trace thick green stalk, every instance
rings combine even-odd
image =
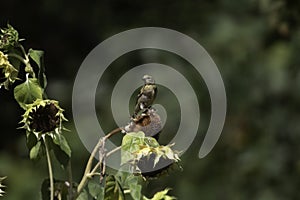
[[[93,160],[99,148],[103,142],[104,142],[113,135],[121,131],[123,129],[119,128],[117,128],[115,129],[106,135],[104,136],[106,137],[100,138],[100,139],[94,148],[91,154],[87,163],[85,171],[83,176],[77,188],[77,195],[79,195],[81,193],[85,186],[88,181],[89,176],[90,178],[92,166],[93,162]]]
[[[46,154],[48,166],[49,175],[50,183],[50,200],[54,200],[54,186],[53,173],[51,161],[50,154],[47,142],[46,143],[46,139],[44,135],[43,138],[46,151]]]

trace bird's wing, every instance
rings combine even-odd
[[[156,85],[153,86],[154,92],[154,96],[153,100],[155,100],[156,96],[157,96],[158,90]]]
[[[137,96],[136,101],[136,105],[138,102],[140,97],[142,96],[143,92],[143,87],[141,87],[139,94]]]

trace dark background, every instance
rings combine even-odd
[[[94,1],[60,1],[56,0],[32,1],[9,0],[0,2],[0,24],[2,28],[9,22],[18,30],[21,37],[26,39],[22,44],[27,48],[41,49],[45,51],[46,72],[48,80],[47,92],[49,97],[59,100],[69,121],[65,126],[72,131],[65,134],[70,142],[72,150],[72,161],[75,181],[80,180],[86,160],[89,155],[78,138],[72,122],[71,102],[73,81],[83,59],[94,47],[107,38],[122,31],[138,27],[155,26],[173,29],[188,35],[196,40],[207,50],[218,66],[225,84],[228,101],[228,110],[225,126],[219,141],[211,153],[203,159],[198,159],[197,155],[210,115],[210,105],[208,93],[203,83],[197,88],[203,122],[196,140],[182,159],[183,172],[177,171],[166,177],[151,182],[145,190],[146,195],[150,196],[155,192],[169,186],[174,189],[170,193],[180,199],[202,199],[206,200],[223,199],[253,199],[264,200],[299,199],[300,171],[300,111],[300,54],[300,4],[295,0],[242,0],[237,2],[229,0],[196,1],[192,0],[178,1],[122,1],[116,0]],[[1,128],[0,143],[0,176],[9,176],[5,182],[7,194],[3,199],[39,199],[39,191],[42,180],[47,176],[47,169],[43,161],[35,162],[29,160],[25,142],[25,135],[21,130],[17,130],[22,112],[13,98],[12,91],[0,90],[0,124]],[[125,55],[113,64],[129,64],[133,66],[144,62],[138,51],[130,55]],[[176,56],[160,52],[160,56],[149,59],[166,64],[182,62]],[[117,80],[118,69],[114,68],[106,77],[107,83]],[[57,178],[66,178],[56,162],[55,172]],[[108,117],[104,122],[108,130],[115,123]],[[111,115],[108,111],[103,110],[104,114]],[[170,123],[168,129],[172,131]]]

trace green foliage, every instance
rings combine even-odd
[[[41,188],[42,200],[49,200],[50,198],[50,191],[49,189],[50,181],[49,179],[45,179],[42,184]]]
[[[58,146],[59,146],[62,151],[70,157],[71,157],[71,150],[67,142],[67,141],[63,135],[59,134],[54,134],[53,137],[53,142]]]
[[[105,195],[104,200],[124,200],[125,198],[123,189],[119,182],[113,175],[108,175],[110,176],[106,177],[105,190]]]
[[[170,146],[163,146],[158,143],[154,138],[150,137],[146,137],[143,132],[132,132],[126,134],[123,138],[122,142],[121,149],[122,168],[115,174],[109,174],[103,177],[102,181],[96,181],[96,179],[89,180],[87,185],[88,190],[88,194],[94,199],[99,199],[112,200],[117,199],[121,200],[125,199],[125,195],[130,195],[132,200],[140,200],[143,198],[145,199],[142,194],[142,186],[145,181],[141,175],[137,170],[134,171],[135,173],[128,172],[129,169],[126,164],[129,164],[129,166],[133,166],[137,169],[137,165],[142,158],[147,157],[154,155],[155,161],[158,162],[163,158],[169,159],[173,162],[178,162],[179,160],[178,153],[172,150]],[[173,199],[167,195],[168,190],[164,191],[157,194],[157,195],[152,198],[156,200],[163,199]],[[102,172],[99,174],[94,172],[94,169],[92,173],[87,173],[89,178],[96,175],[102,176]],[[79,194],[82,199],[87,197],[83,189]],[[103,139],[100,139],[97,145],[102,149]],[[153,159],[153,162],[151,162],[152,166],[156,164]],[[81,194],[82,191],[85,194]]]
[[[144,143],[145,134],[143,132],[139,132],[135,133],[136,132],[130,132],[132,133],[128,133],[123,137],[122,141],[121,160],[121,165],[122,165],[131,161],[133,161],[134,157],[133,153],[139,150],[141,145]]]
[[[121,184],[123,188],[123,190],[127,190],[130,191],[130,196],[131,194],[132,199],[136,200],[140,200],[142,196],[142,185],[144,180],[143,180],[141,176],[138,176],[128,172],[121,169],[120,169],[116,175],[115,174],[116,179],[118,179]]]
[[[154,138],[150,137],[146,137],[143,132],[132,132],[127,134],[123,137],[121,153],[122,157],[122,165],[126,163],[130,163],[133,167],[133,172],[141,172],[141,169],[139,167],[140,161],[145,158],[148,159],[151,157],[154,161],[147,164],[151,164],[154,169],[161,159],[166,159],[172,162],[179,162],[179,152],[171,150],[171,145],[164,146],[159,144]]]
[[[58,137],[61,139],[52,139],[52,138],[48,136],[48,140],[50,150],[52,150],[57,160],[58,160],[62,167],[66,168],[69,163],[71,156],[71,150],[68,144],[63,135],[55,134],[54,133],[53,138]],[[55,140],[56,142],[56,143],[54,142]],[[62,139],[63,138],[65,139]]]
[[[99,200],[97,199],[101,200],[104,199],[104,190],[105,188],[97,182],[94,180],[90,180],[92,181],[89,181],[88,185],[88,189],[89,193],[92,197],[94,199]]]
[[[3,85],[8,91],[9,85],[10,85],[16,81],[14,80],[17,80],[18,73],[17,69],[15,69],[9,61],[7,55],[0,51],[0,89]]]
[[[38,99],[42,99],[43,90],[42,89],[39,84],[37,79],[35,78],[28,78],[28,75],[25,82],[15,87],[14,92],[14,96],[16,100],[23,109],[26,109],[28,104],[30,104],[34,103],[34,101]]]
[[[62,166],[66,167],[68,165],[71,154],[71,150],[67,141],[62,134],[62,122],[66,120],[63,114],[63,109],[59,105],[57,101],[51,100],[44,100],[38,99],[31,104],[27,104],[25,113],[23,115],[23,119],[21,123],[25,124],[21,127],[27,130],[26,131],[27,145],[30,151],[30,158],[33,159],[39,158],[45,154],[41,145],[44,141],[41,140],[44,135],[47,140],[49,144],[49,150],[53,150],[55,156]],[[53,121],[53,124],[47,125],[47,121]],[[40,129],[44,128],[45,130]],[[37,127],[39,128],[37,131]],[[37,118],[37,120],[34,119]]]
[[[59,162],[63,167],[66,167],[68,165],[71,155],[71,150],[67,141],[63,135],[59,134],[53,134],[53,140],[49,140],[51,141],[51,148],[53,151],[55,156]]]
[[[33,159],[31,160],[37,159],[38,156],[41,150],[41,141],[39,141],[36,143],[37,144],[33,146],[30,150],[30,159]]]
[[[43,181],[41,189],[42,200],[52,200],[56,199],[65,200],[87,200],[91,198],[97,200],[125,200],[125,193],[130,195],[133,200],[140,200],[144,198],[142,194],[142,188],[143,180],[141,174],[135,172],[140,172],[138,165],[140,160],[152,156],[154,159],[152,165],[154,168],[162,159],[168,159],[175,163],[179,161],[178,153],[172,150],[170,145],[166,146],[160,145],[154,138],[145,136],[144,132],[131,132],[126,134],[122,139],[121,152],[121,165],[133,167],[135,174],[120,170],[115,174],[106,174],[105,167],[105,160],[107,156],[104,144],[110,134],[100,139],[93,152],[87,164],[85,173],[79,184],[72,182],[72,173],[70,163],[71,153],[71,149],[66,139],[62,134],[63,126],[63,122],[67,121],[63,114],[64,110],[59,106],[59,102],[51,99],[46,99],[45,88],[47,84],[44,62],[44,51],[29,49],[28,54],[19,42],[18,32],[9,25],[7,29],[2,29],[0,36],[0,71],[2,68],[2,73],[0,78],[0,87],[3,86],[8,90],[10,85],[14,86],[14,97],[18,104],[25,110],[21,122],[23,126],[19,128],[26,130],[26,141],[29,152],[29,156],[31,160],[38,160],[46,155],[48,167],[49,177]],[[68,170],[69,180],[56,180],[53,175],[51,150],[63,168]],[[18,78],[18,70],[26,73],[26,80],[16,86],[13,84]],[[167,196],[167,190],[154,195],[153,200],[166,199],[172,199]],[[93,159],[97,151],[103,159],[98,162],[96,166],[92,170]],[[0,181],[0,197],[4,193],[2,183],[3,177]],[[95,176],[100,175],[100,181],[96,181]],[[99,167],[101,173],[96,172]],[[155,132],[158,129],[150,130]]]
[[[30,49],[29,50],[28,54],[37,65],[39,69],[38,72],[38,78],[40,86],[44,89],[45,87],[46,89],[47,81],[45,73],[44,58],[44,52],[40,50],[36,50]]]
[[[69,191],[70,185],[66,181],[58,180],[54,180],[54,191],[55,197],[56,199],[65,200],[69,199]],[[42,200],[49,200],[50,198],[50,189],[49,184],[50,186],[50,181],[49,179],[45,179],[42,184],[41,191],[42,196]],[[82,196],[83,196],[87,193],[83,193]],[[73,187],[72,190],[74,189]]]
[[[72,100],[64,94],[73,92],[66,89],[66,83],[72,83],[77,68],[81,64],[87,50],[96,45],[95,41],[99,42],[113,34],[132,27],[142,27],[146,24],[171,28],[188,35],[203,45],[217,65],[224,81],[228,98],[228,112],[222,136],[212,152],[203,159],[197,159],[197,154],[207,127],[211,111],[209,94],[204,82],[196,78],[196,74],[186,62],[182,62],[176,55],[155,50],[144,50],[128,54],[111,65],[105,78],[110,80],[104,83],[110,93],[119,76],[128,70],[127,66],[136,66],[150,61],[176,67],[188,80],[195,90],[200,104],[201,114],[200,130],[192,146],[181,159],[186,169],[183,174],[179,173],[150,183],[142,189],[147,195],[163,185],[174,187],[172,193],[182,199],[202,199],[206,200],[225,199],[252,199],[267,200],[300,199],[299,186],[300,170],[298,153],[300,149],[299,103],[300,99],[300,39],[299,35],[300,25],[300,1],[268,0],[232,1],[228,0],[222,1],[163,1],[156,3],[149,1],[126,2],[122,1],[96,1],[84,4],[80,1],[72,1],[71,8],[68,1],[46,0],[41,3],[34,1],[1,1],[3,24],[7,21],[19,23],[13,26],[21,27],[23,32],[34,38],[28,39],[26,44],[47,47],[47,69],[55,86],[50,92],[57,98],[64,101],[64,105],[70,106]],[[14,109],[11,102],[4,102],[1,107],[1,116],[3,137],[1,142],[9,145],[1,146],[0,173],[6,173],[5,166],[16,171],[8,173],[10,181],[10,192],[5,199],[38,199],[36,186],[45,169],[30,168],[21,156],[12,158],[13,162],[8,162],[7,159],[15,149],[20,149],[19,140],[14,137],[7,141],[14,132],[8,132],[6,124],[19,120],[19,116],[15,119],[5,111]],[[82,174],[82,163],[87,154],[75,133],[70,137],[72,152],[73,174]],[[100,110],[106,129],[113,128],[109,106],[110,96],[109,92],[105,101],[105,95],[98,96],[96,108]],[[164,128],[168,133],[161,133],[160,141],[169,141],[178,127],[173,118],[180,115],[175,111],[173,116],[169,115]],[[174,107],[171,96],[161,90],[157,100],[170,108]],[[1,100],[5,101],[3,95],[7,91],[1,91]],[[11,64],[18,70],[11,57],[9,57]],[[100,19],[112,19],[113,24]],[[175,79],[166,75],[166,81]],[[30,179],[26,173],[34,173]],[[39,12],[32,12],[36,7]],[[21,169],[23,173],[16,173]],[[66,13],[65,8],[69,8]]]
[[[85,189],[84,191],[80,193],[80,194],[77,198],[76,200],[88,200],[89,198],[88,193]]]
[[[36,63],[39,68],[44,67],[43,65],[43,61],[42,59],[44,55],[44,52],[40,50],[37,50],[29,49],[28,53],[29,55],[35,63]]]
[[[164,190],[156,193],[151,199],[149,199],[145,197],[143,197],[143,200],[174,200],[177,198],[167,195],[167,193],[168,193],[170,189],[168,189],[168,188]]]

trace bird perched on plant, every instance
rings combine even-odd
[[[136,103],[134,113],[132,117],[135,118],[141,110],[143,113],[146,109],[150,108],[154,101],[156,97],[157,93],[157,87],[153,78],[149,75],[144,75],[142,79],[144,82],[144,84],[140,91],[140,93],[138,94]]]

